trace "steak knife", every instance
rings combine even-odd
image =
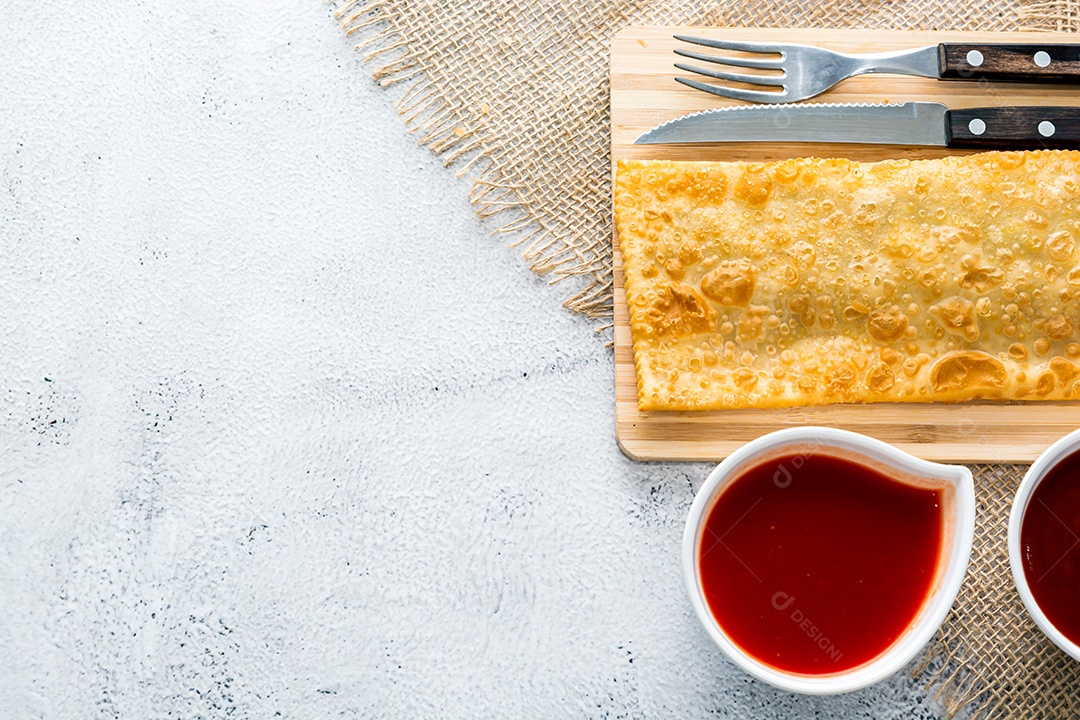
[[[929,102],[907,102],[895,104],[790,104],[733,106],[707,110],[683,116],[661,124],[637,138],[633,144],[760,142],[852,143],[950,147],[1025,148],[1080,148],[1080,107],[1062,106],[1011,106],[956,109],[950,110],[944,104]]]

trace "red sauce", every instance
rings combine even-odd
[[[930,592],[941,556],[942,532],[941,490],[904,485],[864,465],[825,454],[779,456],[745,471],[722,492],[706,519],[698,560],[705,598],[712,613],[731,640],[756,659],[785,672],[814,675],[831,674],[859,666],[884,653],[912,623]]]
[[[1075,453],[1065,458],[1049,471],[1033,492],[1022,519],[1020,538],[1024,573],[1035,601],[1052,624],[1069,639],[1080,645],[1080,453]]]

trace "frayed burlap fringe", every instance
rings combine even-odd
[[[608,73],[608,47],[614,32],[630,24],[968,30],[1080,30],[1080,0],[1016,1],[1004,0],[780,0],[767,2],[678,0],[597,0],[588,3],[548,0],[336,0],[335,16],[383,86],[403,84],[407,88],[397,105],[406,124],[422,143],[472,181],[469,196],[481,217],[497,219],[498,227],[522,253],[532,269],[556,282],[578,279],[565,305],[570,309],[610,323],[613,293]],[[1005,543],[1008,508],[1024,466],[979,466],[975,468],[979,508],[973,557],[959,598],[916,674],[925,677],[949,718],[963,710],[977,718],[1080,718],[1080,666],[1046,640],[1025,612],[1012,583]]]
[[[384,87],[410,81],[410,88],[398,102],[398,109],[409,130],[418,135],[419,143],[441,157],[447,166],[458,164],[457,176],[470,176],[473,182],[468,196],[481,218],[496,218],[502,221],[495,232],[512,236],[508,246],[518,248],[534,273],[552,276],[551,285],[573,277],[585,278],[584,288],[578,290],[563,303],[568,309],[596,318],[611,318],[613,289],[609,249],[610,237],[602,233],[565,233],[552,228],[538,211],[535,200],[527,187],[509,178],[498,158],[505,156],[505,138],[492,134],[483,122],[470,122],[466,115],[488,115],[494,108],[479,99],[470,104],[471,113],[464,113],[460,99],[452,98],[432,79],[430,48],[407,40],[394,9],[401,4],[380,0],[347,0],[336,7],[334,15],[349,36],[360,34],[357,46],[365,61],[374,64],[373,78]],[[597,328],[598,332],[611,327],[608,323]]]

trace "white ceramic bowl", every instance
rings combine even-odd
[[[1073,659],[1080,660],[1080,647],[1062,634],[1049,620],[1038,605],[1031,592],[1023,569],[1020,536],[1023,519],[1033,492],[1050,470],[1061,460],[1080,449],[1080,429],[1060,439],[1043,452],[1030,467],[1019,486],[1012,505],[1008,528],[1008,548],[1011,571],[1019,594],[1028,612],[1045,635]]]
[[[785,690],[809,694],[831,694],[851,691],[869,686],[891,675],[912,659],[930,640],[954,602],[967,568],[974,533],[975,505],[972,476],[967,467],[938,464],[920,459],[883,442],[857,433],[829,428],[807,426],[782,430],[765,435],[739,448],[713,470],[696,496],[689,514],[683,540],[683,571],[691,602],[698,618],[711,638],[730,660],[754,677]],[[705,521],[721,491],[746,468],[759,462],[764,456],[778,454],[786,450],[839,455],[881,470],[899,479],[905,476],[939,484],[944,490],[945,527],[942,535],[943,555],[928,598],[907,631],[885,652],[873,660],[843,672],[826,675],[806,675],[782,671],[763,663],[744,651],[730,639],[708,608],[700,581],[698,550]]]

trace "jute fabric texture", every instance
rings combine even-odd
[[[724,2],[581,0],[339,0],[333,12],[383,85],[405,84],[398,110],[421,142],[472,181],[470,197],[482,217],[496,217],[497,230],[521,249],[532,270],[569,286],[565,307],[599,319],[600,330],[612,314],[612,227],[609,140],[608,48],[614,32],[630,24],[955,30],[1080,30],[1080,0],[1023,4],[1006,0],[952,0]],[[963,709],[979,717],[1028,718],[1080,718],[1080,667],[1047,641],[1024,612],[1009,572],[1005,534],[1009,507],[1024,466],[975,466],[979,507],[974,554],[960,597],[917,673],[923,673],[951,716]]]
[[[968,708],[973,718],[1080,719],[1080,662],[1074,661],[1047,639],[1027,614],[1012,579],[1007,547],[1007,529],[1012,500],[1027,466],[1007,465],[974,465],[977,510],[975,535],[968,572],[955,603],[924,660],[914,672],[925,677],[950,716]]]

